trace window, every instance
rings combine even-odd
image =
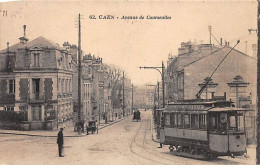
[[[170,115],[170,124],[172,127],[176,127],[176,121],[175,120],[176,118],[174,113],[173,113],[171,114]]]
[[[229,125],[230,129],[233,129],[233,131],[236,127],[236,117],[234,116],[230,116],[229,118],[230,122],[229,120],[230,124]]]
[[[4,110],[7,111],[14,111],[14,107],[4,107]]]
[[[199,114],[199,129],[206,129],[206,115],[205,114],[201,114],[200,116]]]
[[[63,90],[64,84],[63,85],[64,81],[65,80],[61,79],[61,94],[63,94]]]
[[[32,79],[33,94],[33,98],[35,99],[39,99],[40,89],[40,79]]]
[[[170,126],[170,114],[166,114],[165,117],[165,124],[166,126]]]
[[[178,89],[183,89],[183,76],[179,76],[177,79],[177,85]]]
[[[67,93],[67,80],[65,78],[64,82],[65,88],[64,89],[64,93]]]
[[[185,114],[184,117],[184,128],[190,128],[190,115],[189,114]]]
[[[177,127],[181,128],[182,126],[182,115],[181,114],[177,114]]]
[[[196,114],[191,114],[191,128],[194,129],[198,129],[198,115]]]
[[[9,80],[9,94],[14,94],[15,92],[15,80]]]
[[[40,57],[40,53],[33,53],[34,63],[32,64],[36,67],[39,67],[40,65],[40,59],[39,61]]]
[[[210,129],[217,129],[216,118],[216,116],[210,116],[209,119],[209,125]]]

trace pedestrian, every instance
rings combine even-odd
[[[59,153],[59,157],[64,157],[62,154],[64,140],[63,139],[63,128],[60,128],[60,130],[57,137],[57,141]]]

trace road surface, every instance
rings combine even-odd
[[[21,135],[8,135],[0,134],[0,164],[32,164],[47,165],[45,164],[72,165],[86,164],[95,165],[155,165],[153,164],[166,165],[190,165],[194,164],[197,165],[201,164],[205,165],[232,164],[255,164],[255,147],[248,148],[249,158],[240,157],[233,159],[229,157],[222,157],[212,161],[205,161],[175,156],[170,153],[168,147],[158,148],[158,143],[154,142],[151,137],[151,111],[141,111],[142,122],[134,122],[131,117],[120,122],[114,124],[99,131],[99,134],[95,134],[81,137],[64,137],[65,144],[64,153],[65,158],[58,157],[58,148],[55,137],[33,137]]]

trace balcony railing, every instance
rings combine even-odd
[[[33,93],[30,95],[30,99],[28,99],[29,103],[42,103],[46,100],[45,99],[44,95],[43,95],[39,93]]]

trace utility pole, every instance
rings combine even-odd
[[[256,164],[260,165],[260,50],[259,52],[260,46],[260,31],[259,33],[260,27],[260,1],[258,0],[258,4],[257,19],[257,30],[258,28],[257,35],[258,39],[257,60],[257,139],[256,156]]]
[[[124,89],[125,91],[124,84],[124,79],[125,81],[124,77],[125,79],[124,72],[123,70],[123,85],[122,83],[123,87],[123,117],[125,117],[125,94]]]
[[[160,67],[149,67],[143,66],[145,67],[138,67],[141,69],[154,69],[158,71],[161,75],[162,81],[162,90],[163,94],[162,92],[163,97],[163,101],[162,105],[164,109],[165,105],[165,84],[164,75],[165,67],[163,61],[162,62],[162,66]],[[158,69],[163,69],[161,71]]]
[[[157,99],[158,103],[158,108],[160,108],[160,84],[158,80],[157,84],[158,88],[157,87],[158,100]]]
[[[81,23],[80,21],[81,17],[79,13],[78,18],[78,29],[79,27],[78,32],[78,130],[80,134],[81,123],[82,124],[83,130],[84,133],[84,120],[82,119],[81,112]]]
[[[133,102],[134,98],[133,95],[134,97],[133,92],[133,83],[132,85],[132,89],[131,87],[132,93],[132,99],[131,110],[131,114],[133,114]]]
[[[165,80],[164,75],[165,67],[163,61],[162,62],[162,87],[163,101],[163,109],[165,106]]]
[[[210,25],[209,24],[208,28],[210,36],[210,45],[211,43],[211,36],[212,26]]]

